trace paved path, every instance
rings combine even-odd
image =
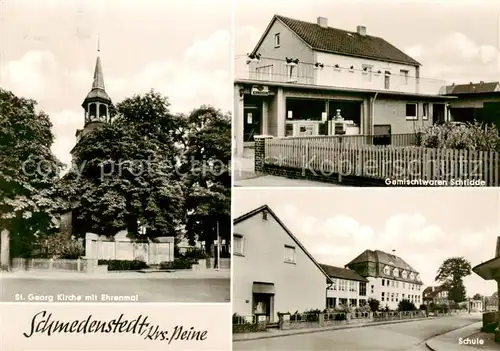
[[[263,175],[259,176],[256,176],[238,180],[235,176],[234,186],[239,187],[335,187],[339,185],[329,183],[325,183],[319,182],[300,179],[291,179],[287,178],[268,175]]]
[[[50,302],[58,302],[58,294],[81,296],[83,302],[110,302],[103,298],[103,294],[111,296],[130,297],[129,300],[114,302],[126,302],[130,301],[151,302],[230,302],[230,281],[229,276],[209,277],[202,278],[189,273],[168,275],[168,273],[142,273],[129,274],[111,273],[93,276],[89,274],[79,273],[70,274],[64,273],[52,275],[42,274],[40,276],[14,275],[3,274],[0,280],[0,301],[5,302],[23,301],[28,302],[42,302],[40,299]],[[96,299],[90,298],[91,295],[96,295]]]
[[[494,334],[480,333],[479,331],[482,325],[482,321],[468,326],[454,330],[426,341],[426,345],[429,350],[436,351],[469,351],[477,349],[485,351],[496,350],[500,350],[500,346],[494,342]],[[466,340],[471,342],[471,345],[465,345]]]
[[[243,350],[282,351],[286,350],[347,351],[364,351],[368,350],[387,351],[428,351],[425,342],[435,336],[476,322],[480,319],[480,315],[461,315],[457,316],[447,317],[375,326],[367,326],[360,328],[353,328],[287,336],[246,341],[233,342],[233,350]]]

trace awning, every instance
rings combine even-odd
[[[481,277],[486,280],[495,280],[500,279],[500,257],[499,257],[492,259],[474,267],[472,270]]]
[[[275,288],[273,283],[257,282],[253,282],[253,287],[252,291],[253,293],[266,294],[275,294]]]

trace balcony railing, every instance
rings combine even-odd
[[[288,83],[355,89],[393,92],[415,94],[423,94],[436,95],[444,93],[445,81],[436,79],[424,78],[419,78],[380,71],[365,71],[361,69],[353,69],[349,67],[321,66],[310,63],[288,63],[284,60],[264,58],[258,60],[250,60],[245,56],[241,56],[236,59],[235,66],[235,79],[246,79],[271,82]]]

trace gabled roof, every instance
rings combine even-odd
[[[312,49],[318,51],[350,56],[379,60],[396,63],[406,64],[414,66],[420,66],[421,64],[382,38],[368,35],[361,35],[356,32],[352,32],[331,27],[323,27],[315,23],[307,22],[279,15],[274,15],[266,30],[256,46],[253,52],[257,52],[261,43],[266,36],[272,25],[277,19],[293,32]]]
[[[467,84],[451,85],[446,87],[446,94],[454,95],[459,94],[468,94],[487,93],[500,92],[500,82],[486,82],[472,83]]]
[[[320,264],[320,265],[327,274],[332,278],[338,278],[342,279],[349,280],[364,282],[370,282],[365,278],[358,274],[356,271],[339,267],[322,264]]]
[[[302,250],[311,260],[318,268],[327,278],[327,280],[331,282],[331,278],[324,270],[321,266],[292,233],[279,218],[269,207],[267,204],[262,206],[242,215],[238,217],[233,220],[233,226],[260,213],[265,211],[272,216],[283,229]]]
[[[419,273],[402,259],[395,255],[391,254],[378,250],[366,250],[351,261],[345,266],[347,266],[358,263],[364,263],[369,262],[382,263],[382,264],[397,268],[401,270],[405,270],[410,272]]]
[[[423,296],[426,298],[432,298],[436,297],[438,293],[439,293],[447,290],[442,286],[432,286],[425,288],[423,291]]]

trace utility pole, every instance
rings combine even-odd
[[[220,268],[220,240],[219,225],[219,221],[217,221],[217,261],[216,270],[219,270]]]

